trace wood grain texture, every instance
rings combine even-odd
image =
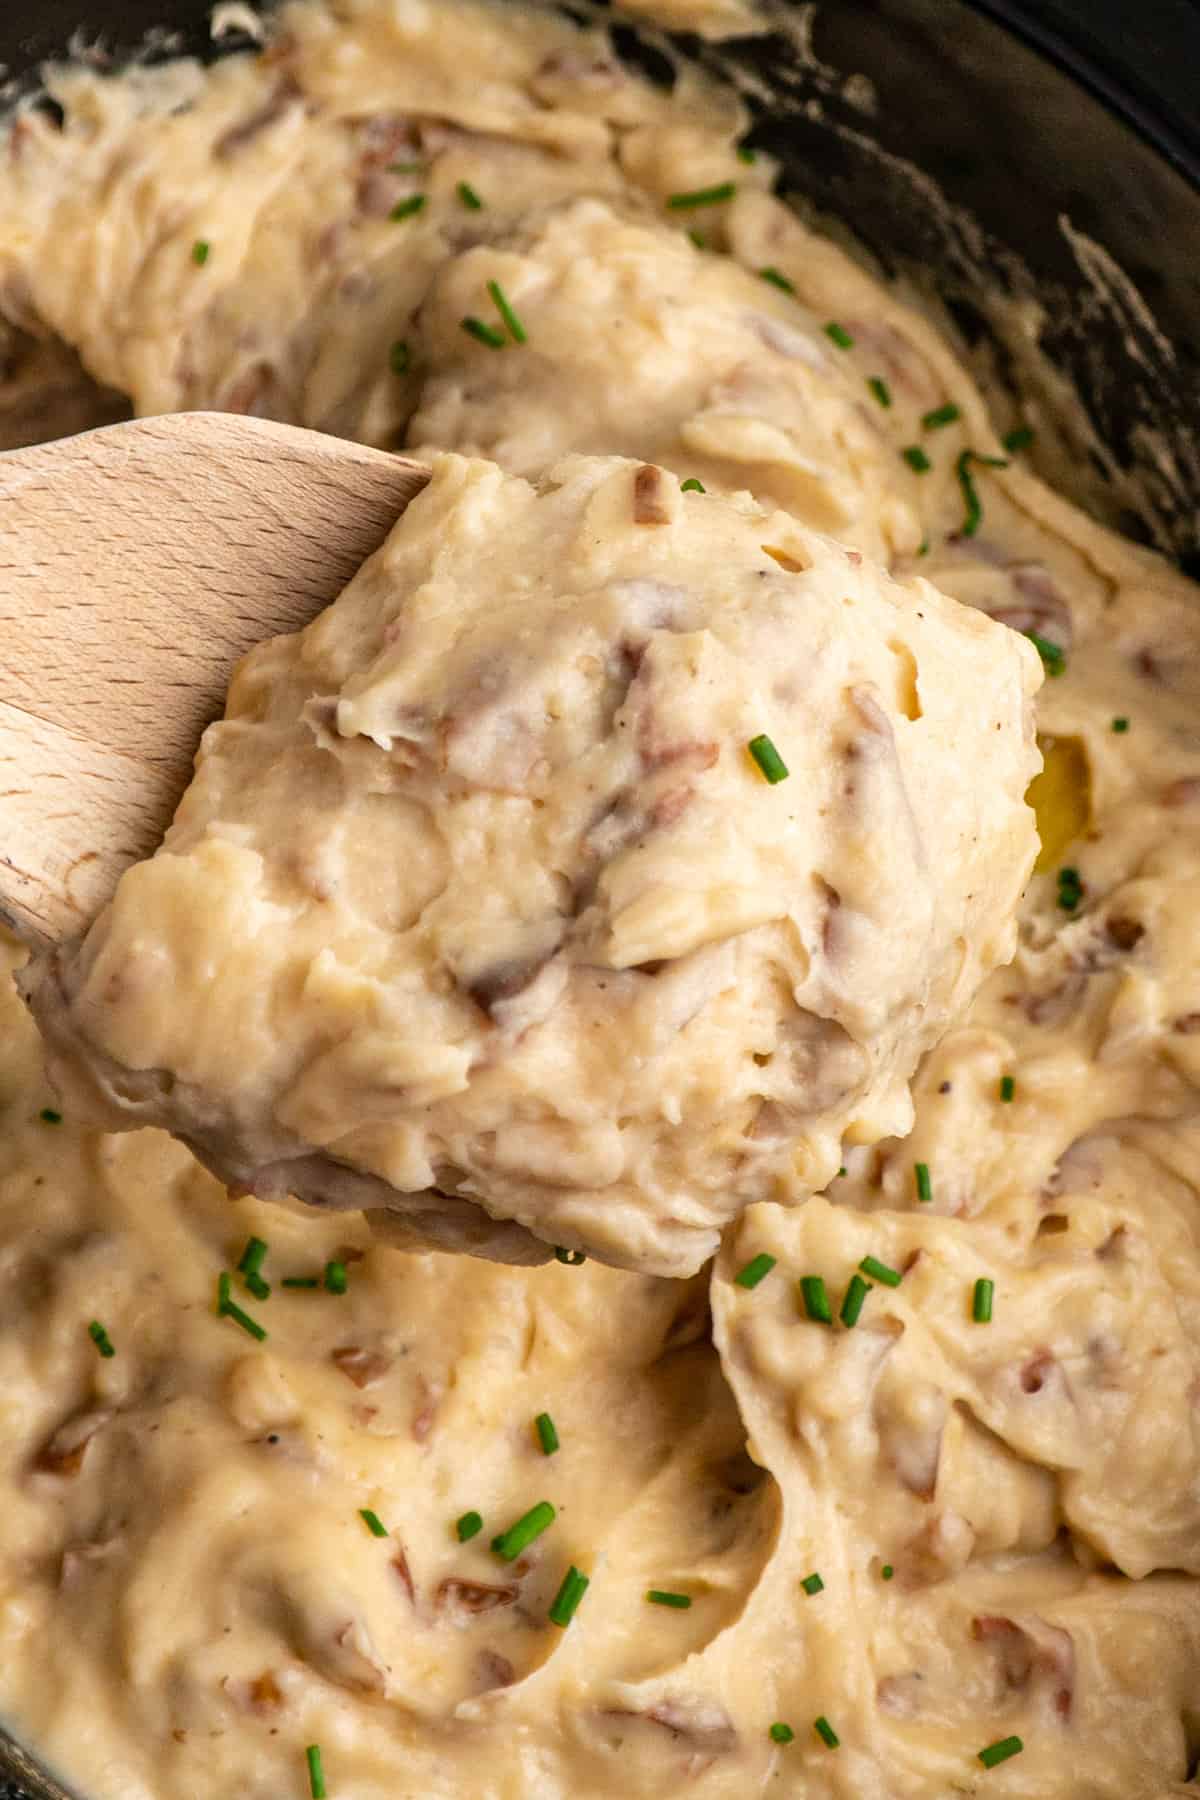
[[[269,421],[198,412],[130,421],[0,457],[0,916],[35,944],[78,934],[109,896],[122,870],[157,844],[190,777],[195,750],[205,725],[219,715],[233,665],[255,642],[306,625],[333,598],[427,480],[427,470],[401,457]]]

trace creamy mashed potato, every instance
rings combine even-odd
[[[787,513],[799,535],[824,532],[1034,638],[1049,675],[1039,695],[1041,865],[1022,904],[1018,951],[919,1066],[912,1131],[845,1149],[823,1197],[796,1209],[758,1203],[727,1230],[708,1284],[556,1262],[528,1270],[390,1247],[362,1220],[234,1199],[166,1136],[92,1134],[42,1084],[34,1028],[10,993],[0,1048],[0,1485],[0,1711],[89,1800],[304,1799],[315,1745],[330,1797],[538,1800],[693,1792],[701,1799],[920,1800],[981,1793],[1028,1800],[1152,1800],[1183,1793],[1197,1748],[1200,965],[1193,924],[1200,885],[1200,616],[1189,584],[1077,514],[1004,453],[965,374],[932,330],[772,197],[770,163],[739,160],[733,103],[686,80],[663,96],[622,71],[603,35],[513,11],[346,0],[337,9],[289,8],[264,57],[108,80],[82,69],[55,78],[67,128],[18,119],[0,176],[0,306],[13,329],[5,401],[35,416],[41,337],[66,341],[95,380],[143,410],[209,405],[259,411],[386,444],[487,456],[534,480],[566,455],[623,455]],[[589,1581],[568,1624],[550,1616],[572,1567]],[[316,881],[323,836],[297,832],[298,880]],[[527,342],[508,333],[488,282],[516,308]]]

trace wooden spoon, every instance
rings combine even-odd
[[[190,413],[130,421],[0,457],[0,918],[36,946],[80,933],[110,896],[123,869],[155,848],[187,784],[201,732],[220,713],[233,665],[256,642],[305,625],[332,599],[428,480],[428,471],[404,458],[289,426],[235,415]]]

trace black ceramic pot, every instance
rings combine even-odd
[[[997,292],[1038,303],[1043,321],[1039,346],[1079,396],[1078,416],[1057,441],[1056,480],[1073,470],[1074,496],[1135,535],[1155,542],[1200,575],[1200,112],[1194,73],[1200,62],[1200,9],[1194,0],[820,0],[808,38],[791,30],[714,47],[683,36],[672,41],[678,53],[753,80],[756,140],[781,158],[786,192],[843,221],[888,273],[913,274],[942,307],[976,359],[1012,386],[1015,407],[1037,411],[1047,389],[1041,360],[1015,353],[994,306]],[[34,86],[40,60],[62,52],[79,26],[121,58],[167,28],[171,49],[213,55],[206,26],[211,0],[0,0],[0,63],[18,88]],[[0,1736],[0,1800],[65,1800],[62,1793]],[[651,41],[620,25],[617,47],[660,80],[671,66]],[[251,48],[226,37],[223,55]]]

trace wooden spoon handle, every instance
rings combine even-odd
[[[219,713],[233,665],[256,641],[306,625],[376,547],[429,475],[416,463],[353,443],[258,419],[198,413],[135,420],[0,457],[0,917],[35,942],[76,934],[107,899],[123,867],[154,848],[186,784],[201,731]]]

